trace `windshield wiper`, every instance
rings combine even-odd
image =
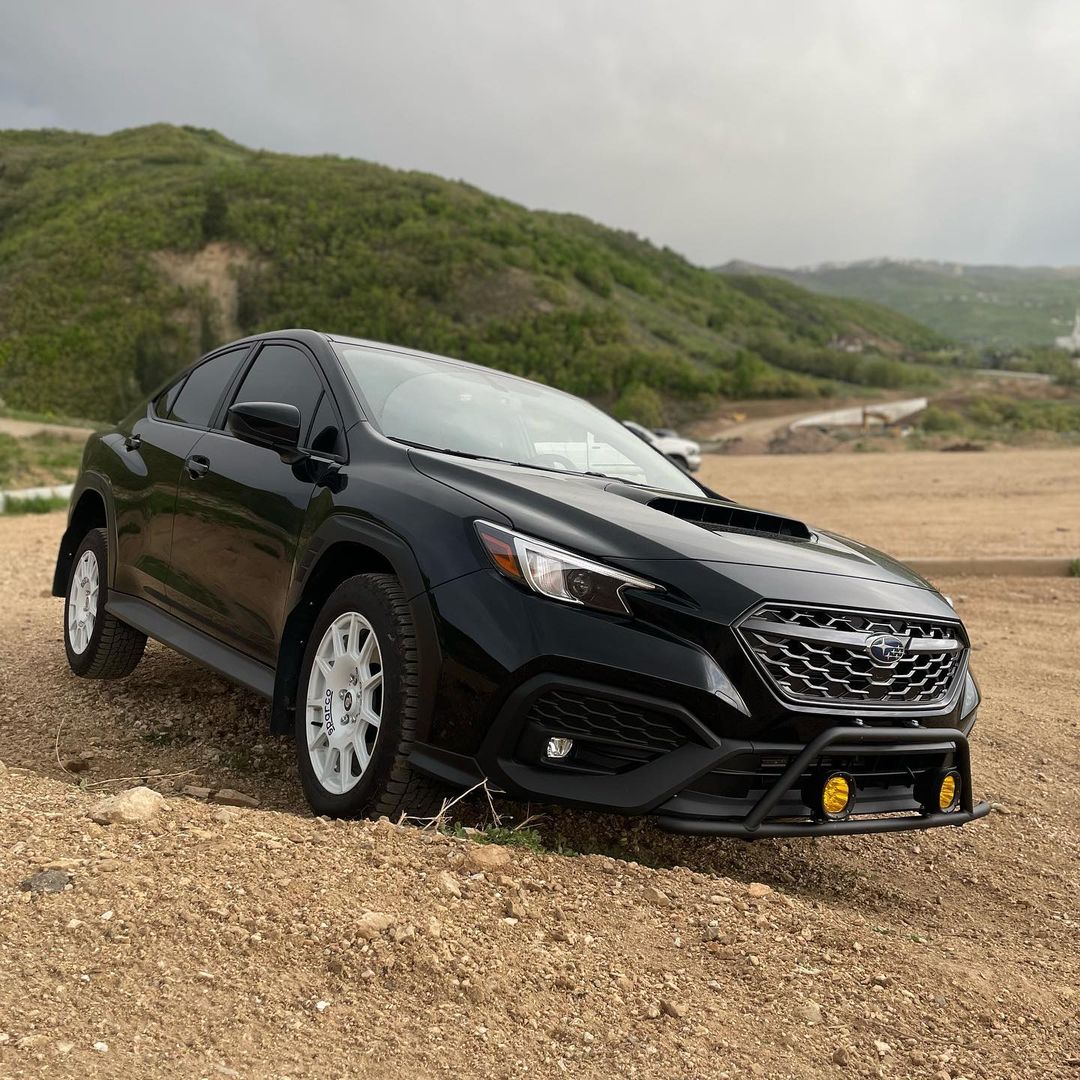
[[[505,464],[537,470],[553,472],[565,475],[580,475],[597,477],[607,479],[617,479],[604,474],[592,471],[584,471],[560,468],[556,466],[549,466],[470,452],[462,450],[425,444],[403,439],[394,440],[416,448],[439,453],[444,453],[473,460],[487,461]]]
[[[654,485],[592,470],[577,470],[507,459],[449,448],[439,447],[403,439],[394,439],[396,441],[415,448],[462,457],[467,459],[506,464],[541,471],[545,471],[563,475],[584,476],[618,482],[655,490],[667,490],[657,489]]]
[[[524,467],[543,468],[539,466],[534,466],[519,462],[487,455],[478,454],[457,449],[435,446],[404,439],[399,438],[392,440],[409,446],[433,452],[458,456],[472,460],[478,460],[515,465],[520,465]]]

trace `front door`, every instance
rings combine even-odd
[[[166,583],[172,546],[173,514],[182,467],[197,441],[203,436],[220,401],[249,349],[245,347],[220,353],[202,363],[156,397],[146,415],[110,443],[125,467],[112,473],[117,538],[114,590],[161,605],[166,602]]]
[[[193,447],[182,471],[177,496],[169,587],[170,602],[183,619],[254,658],[274,665],[299,537],[315,486],[306,464],[287,465],[275,451],[247,443],[223,431],[207,432]],[[307,444],[307,435],[324,396],[324,386],[313,359],[300,347],[274,342],[263,345],[242,380],[232,403],[254,401],[284,402],[296,405],[301,414],[302,443]]]

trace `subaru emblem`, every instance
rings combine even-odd
[[[880,666],[894,666],[904,655],[906,647],[904,641],[895,636],[882,634],[872,637],[866,643],[867,650],[873,662]]]

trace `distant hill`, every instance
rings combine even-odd
[[[715,268],[723,274],[759,274],[781,278],[820,294],[864,299],[884,304],[948,336],[971,344],[1003,347],[1053,344],[1054,339],[1071,331],[1076,310],[1080,305],[1080,268],[982,266],[926,261],[878,259],[858,262],[793,269],[760,266],[738,261]]]
[[[927,378],[911,361],[942,359],[933,353],[950,345],[941,335],[878,305],[818,296],[785,283],[752,276],[717,276],[628,233],[605,228],[581,217],[531,211],[460,182],[334,157],[297,157],[247,149],[210,130],[158,125],[98,136],[55,131],[0,132],[0,403],[19,408],[105,418],[123,413],[170,373],[223,339],[268,328],[304,325],[446,352],[548,381],[620,410],[658,419],[664,402],[816,392],[834,381],[895,387]]]

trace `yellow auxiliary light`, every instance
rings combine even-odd
[[[960,781],[957,772],[947,772],[941,780],[938,792],[938,807],[943,812],[950,812],[956,809],[959,803],[960,789]]]
[[[842,773],[833,773],[826,778],[821,788],[820,806],[825,817],[831,819],[839,819],[847,816],[850,812],[855,797],[855,784],[851,777]]]

